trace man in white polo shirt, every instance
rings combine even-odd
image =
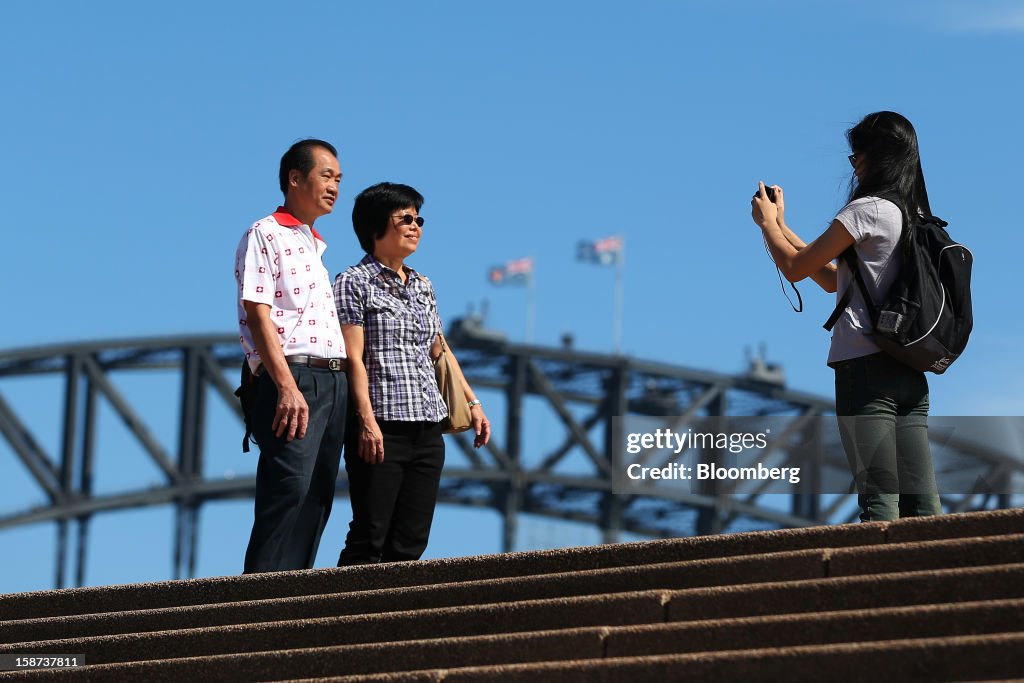
[[[336,149],[322,140],[309,139],[295,143],[282,157],[278,179],[286,201],[274,213],[256,222],[241,239],[235,258],[240,339],[252,376],[249,423],[259,450],[254,522],[243,568],[246,573],[312,568],[319,543],[331,509],[344,437],[347,398],[346,351],[336,314],[330,277],[321,260],[327,244],[313,226],[316,219],[333,211],[341,175]]]

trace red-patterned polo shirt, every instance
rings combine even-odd
[[[271,305],[270,319],[276,324],[279,341],[285,356],[304,354],[325,358],[346,358],[346,352],[335,307],[330,277],[321,260],[327,245],[316,231],[280,207],[276,212],[256,222],[242,238],[236,251],[235,276],[238,289],[238,307],[240,342],[251,369],[255,371],[261,361],[252,339],[243,305],[243,300]]]

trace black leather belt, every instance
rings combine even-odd
[[[292,355],[285,357],[287,364],[295,366],[303,366],[317,368],[328,369],[335,372],[345,372],[347,368],[346,358],[324,358],[306,355]]]

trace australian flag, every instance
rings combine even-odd
[[[533,270],[533,260],[530,256],[510,261],[503,265],[494,266],[489,270],[488,279],[492,284],[497,285],[527,284],[530,280]]]
[[[608,236],[592,242],[588,241],[578,241],[576,256],[578,261],[594,263],[601,265],[613,265],[619,262],[622,256],[624,240],[619,236]]]

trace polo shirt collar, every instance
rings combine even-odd
[[[306,225],[285,209],[284,206],[279,206],[272,215],[277,223],[284,227],[296,228]],[[316,229],[310,226],[310,230],[314,237],[325,244],[326,242]]]

